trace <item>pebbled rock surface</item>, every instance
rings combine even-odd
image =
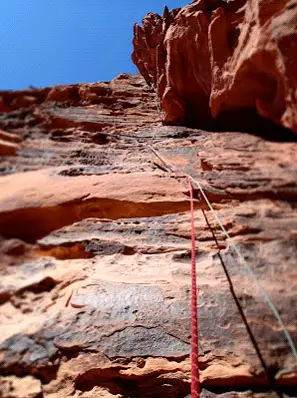
[[[200,181],[223,223],[273,300],[296,345],[297,336],[296,285],[297,281],[297,142],[290,136],[276,136],[225,131],[220,133],[182,127],[162,126],[155,93],[140,76],[122,74],[111,82],[65,86],[16,92],[2,92],[1,139],[16,146],[14,157],[9,153],[1,156],[0,199],[0,274],[0,398],[116,397],[121,398],[155,397],[186,398],[190,392],[190,220],[187,182],[181,171],[189,173]],[[195,192],[195,211],[199,298],[199,355],[203,398],[258,398],[297,397],[297,366],[278,323],[223,236],[210,212]],[[173,174],[149,148],[153,146],[178,172]],[[217,245],[204,217],[204,213],[216,237]]]
[[[162,17],[157,14],[150,13],[142,20],[142,27],[136,24],[134,28],[134,52],[132,58],[146,81],[153,83],[157,90],[164,113],[164,119],[166,123],[194,124],[201,128],[212,128],[214,123],[224,129],[229,127],[247,129],[247,126],[265,124],[261,118],[265,118],[279,125],[297,132],[296,62],[297,40],[297,0],[195,0],[188,6],[170,11],[166,7]]]

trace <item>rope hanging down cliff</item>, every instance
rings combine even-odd
[[[188,180],[189,186],[190,197],[191,219],[191,233],[192,255],[192,271],[191,269],[192,280],[191,315],[191,333],[192,337],[191,348],[191,398],[199,398],[200,394],[199,377],[199,363],[198,340],[198,314],[197,295],[196,260],[195,235],[194,214],[194,207],[193,188],[190,180]]]
[[[172,173],[177,172],[185,177],[193,184],[197,186],[205,202],[214,216],[219,225],[221,229],[225,235],[229,244],[234,250],[238,257],[240,261],[249,275],[256,285],[259,291],[274,315],[283,331],[292,353],[294,358],[297,364],[297,350],[289,332],[281,318],[279,313],[269,296],[265,289],[263,288],[252,269],[245,260],[237,246],[225,228],[217,213],[209,201],[199,181],[198,181],[188,174],[177,168],[173,168],[169,163],[165,161],[159,153],[150,145],[147,145],[150,149],[162,162]]]
[[[232,247],[246,270],[251,278],[255,283],[259,291],[267,303],[278,322],[282,329],[285,335],[287,341],[291,349],[293,355],[297,363],[297,350],[291,337],[285,325],[282,320],[278,311],[272,302],[269,295],[260,283],[252,269],[248,264],[244,258],[236,245],[223,225],[219,217],[209,201],[200,183],[196,180],[191,177],[190,176],[190,180],[194,182],[198,187],[204,199],[219,225],[221,229],[224,233],[230,246]]]

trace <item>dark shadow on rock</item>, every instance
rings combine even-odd
[[[297,135],[290,130],[279,125],[268,119],[261,117],[257,113],[254,109],[245,109],[245,110],[233,112],[227,112],[223,115],[217,119],[217,127],[218,131],[226,131],[226,127],[231,131],[240,131],[248,133],[259,137],[264,139],[268,141],[277,142],[297,142]]]
[[[275,142],[297,142],[297,134],[288,129],[281,126],[268,119],[262,117],[258,115],[254,108],[246,109],[234,111],[226,111],[214,119],[205,124],[198,123],[196,115],[190,117],[182,123],[171,124],[169,123],[166,125],[171,125],[182,126],[195,129],[203,129],[210,132],[237,132],[248,133],[259,137],[265,140]]]
[[[185,380],[179,379],[174,379],[169,376],[168,378],[161,372],[158,374],[135,377],[124,376],[120,372],[121,367],[114,367],[111,369],[94,369],[87,372],[78,377],[75,382],[75,389],[82,391],[91,391],[96,385],[104,388],[114,395],[119,394],[124,397],[137,398],[155,398],[159,397],[166,398],[183,398],[189,392],[190,386]]]

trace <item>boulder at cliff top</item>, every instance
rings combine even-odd
[[[297,133],[297,80],[296,76],[297,64],[297,0],[235,0],[231,1],[199,0],[188,6],[169,12],[166,8],[163,17],[151,13],[144,19],[141,27],[136,25],[134,29],[134,52],[132,58],[146,80],[154,82],[165,114],[163,122],[176,124],[193,123],[201,127],[210,127],[217,123],[221,126],[237,126],[245,129],[260,123],[259,117],[266,118]]]

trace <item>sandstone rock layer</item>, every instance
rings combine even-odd
[[[0,274],[0,398],[87,398],[190,397],[190,224],[188,187],[182,173],[172,174],[149,148],[149,143],[171,164],[199,180],[225,226],[280,312],[293,340],[297,344],[296,284],[297,194],[297,143],[276,136],[270,141],[260,136],[237,132],[214,133],[192,128],[161,126],[155,94],[140,76],[123,74],[109,83],[65,86],[18,92],[1,92],[3,108],[0,118],[0,138],[18,147],[12,157],[10,153],[1,156],[0,171]],[[281,328],[227,242],[207,208],[195,192],[195,214],[199,299],[199,340],[202,398],[259,398],[296,397],[297,368]]]
[[[169,12],[166,7],[162,17],[151,13],[144,18],[141,26],[135,25],[134,32],[134,52],[132,58],[146,80],[153,83],[157,89],[164,112],[164,122],[176,124],[195,124],[200,127],[223,126],[246,128],[263,125],[262,117],[297,133],[297,80],[296,76],[297,62],[296,56],[297,48],[297,0],[197,0],[188,6]]]

